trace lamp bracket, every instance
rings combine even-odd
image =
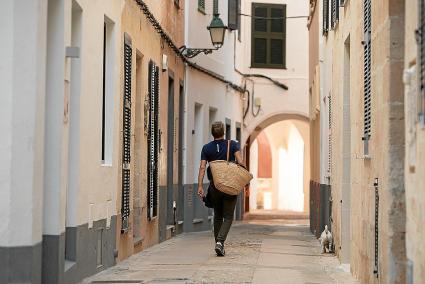
[[[192,58],[200,54],[201,53],[207,54],[211,54],[214,51],[219,49],[217,48],[188,48],[184,45],[178,49],[180,50],[180,51],[182,55],[188,58]]]

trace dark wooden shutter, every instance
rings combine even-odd
[[[286,5],[278,5],[253,3],[252,8],[253,14],[254,16],[252,20],[252,67],[263,68],[285,68],[286,40]]]
[[[148,212],[147,216],[149,220],[157,216],[158,192],[158,160],[160,143],[159,145],[159,104],[159,67],[150,60],[149,67],[149,108],[148,151],[148,186],[147,190]]]
[[[130,205],[130,166],[131,144],[131,100],[132,66],[132,49],[131,44],[126,37],[124,45],[124,85],[123,108],[123,133],[122,166],[122,204],[121,208],[122,224],[122,232],[127,231],[129,227]]]
[[[331,0],[331,28],[333,29],[335,28],[337,23],[339,19],[339,0]]]
[[[418,102],[419,118],[421,124],[425,126],[425,0],[419,0],[419,15],[418,20],[419,26],[417,31],[418,51],[418,67],[419,87],[420,93]]]
[[[238,0],[228,0],[228,28],[232,30],[236,30],[238,27]]]
[[[323,26],[322,24],[323,31],[322,31],[324,35],[328,33],[329,29],[329,0],[323,0]]]
[[[364,48],[364,136],[363,140],[369,140],[371,133],[371,71],[372,58],[371,37],[371,0],[364,0],[364,42],[363,40]]]

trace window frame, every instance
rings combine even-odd
[[[251,10],[252,19],[251,22],[251,68],[256,68],[279,69],[286,69],[286,45],[287,31],[286,27],[287,11],[287,4],[255,3],[252,3]],[[270,18],[271,17],[270,12],[272,8],[279,8],[283,10],[284,19],[283,20],[283,28],[281,33],[275,32],[271,32],[271,25],[267,24],[267,32],[261,32],[255,31],[255,8],[260,7],[265,7],[267,10],[267,17]],[[283,41],[282,50],[283,60],[282,64],[274,64],[270,62],[270,58],[271,54],[270,49],[270,43],[269,43],[271,39],[282,39]],[[257,63],[254,61],[255,57],[255,45],[254,43],[256,38],[262,38],[267,40],[266,59],[267,63]]]

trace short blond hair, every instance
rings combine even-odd
[[[217,122],[212,123],[211,129],[211,133],[212,135],[215,139],[220,138],[224,136],[224,126],[223,122],[219,121],[215,121]]]

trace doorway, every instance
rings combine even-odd
[[[343,132],[342,155],[343,162],[342,177],[342,196],[340,204],[341,208],[340,228],[341,252],[341,262],[346,263],[350,263],[351,232],[350,228],[351,218],[351,146],[351,128],[350,97],[350,39],[349,35],[345,42],[344,49],[344,67],[343,80],[344,84],[343,89]]]
[[[142,202],[142,179],[143,165],[142,161],[144,161],[143,156],[143,148],[142,150],[144,136],[143,106],[142,76],[143,72],[142,67],[142,55],[138,50],[136,53],[136,69],[135,78],[136,82],[135,91],[135,124],[134,147],[134,172],[135,170],[134,179],[133,202],[133,240],[135,246],[141,243],[143,238],[142,233],[142,212],[144,205]]]
[[[174,200],[174,193],[173,195],[174,187],[174,142],[175,132],[174,115],[174,78],[173,73],[169,70],[168,87],[168,94],[167,125],[168,123],[167,132],[167,225],[175,225],[174,210],[173,204]]]

